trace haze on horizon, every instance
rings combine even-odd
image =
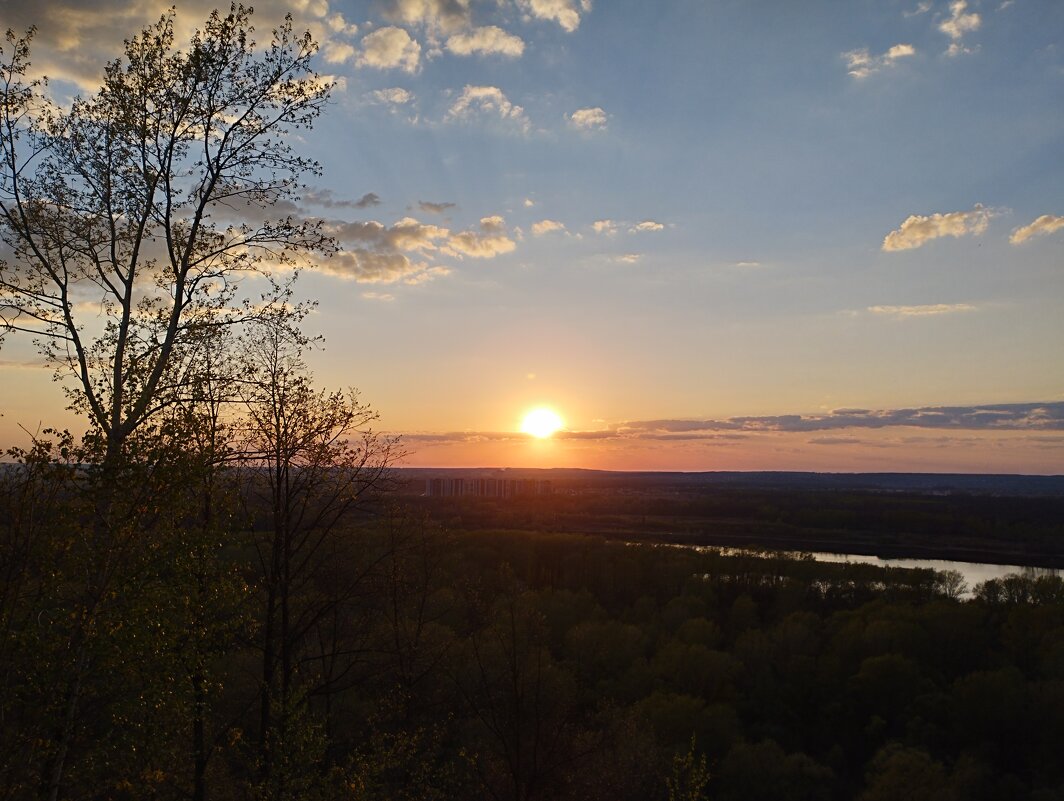
[[[313,364],[320,384],[355,385],[382,414],[382,428],[404,433],[412,466],[571,466],[622,469],[741,469],[1064,473],[1064,198],[1064,48],[1064,5],[1050,0],[885,0],[839,10],[834,3],[632,2],[625,0],[385,0],[365,2],[263,0],[254,6],[262,37],[288,11],[321,42],[318,70],[336,81],[332,107],[305,140],[325,174],[288,213],[324,218],[345,249],[338,257],[307,266],[300,292],[321,301],[308,326],[327,337]],[[32,58],[60,98],[89,91],[126,38],[170,8],[171,2],[103,0],[10,0],[0,8],[0,27],[38,30]],[[18,426],[76,425],[28,338],[10,336],[0,351],[0,444],[25,440]],[[519,432],[524,414],[540,405],[557,411],[566,428],[540,441]],[[195,0],[176,4],[179,31],[186,36],[216,4]]]

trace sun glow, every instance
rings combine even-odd
[[[521,425],[522,432],[537,438],[548,438],[565,425],[559,414],[550,409],[541,407],[530,411],[524,418]]]

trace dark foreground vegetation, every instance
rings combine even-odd
[[[956,576],[777,556],[732,555],[614,542],[584,535],[447,529],[381,498],[367,511],[322,518],[334,498],[308,484],[288,496],[271,495],[269,477],[254,471],[217,471],[208,508],[194,470],[143,473],[108,512],[128,524],[100,529],[91,471],[66,464],[43,448],[3,475],[0,514],[3,560],[0,656],[0,797],[124,798],[549,799],[1054,799],[1064,790],[1064,582],[1055,577],[1015,577],[982,585],[965,601]],[[290,521],[280,533],[273,513],[278,498]]]

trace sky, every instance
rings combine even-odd
[[[299,291],[320,302],[307,326],[327,343],[310,357],[319,384],[356,387],[380,413],[380,430],[402,434],[410,466],[553,466],[625,469],[1064,473],[1064,4],[1054,0],[858,0],[848,3],[733,0],[304,0],[255,2],[255,25],[265,33],[288,11],[320,42],[317,70],[337,81],[330,107],[301,144],[323,164],[299,210],[328,221],[344,251],[305,270]],[[171,0],[7,0],[0,8],[0,28],[37,26],[32,60],[58,93],[91,92],[124,38],[157,19]],[[12,442],[43,425],[77,425],[29,342],[8,337],[0,353],[0,440]],[[562,417],[565,428],[543,441],[519,433],[524,414],[545,405]],[[214,6],[177,1],[178,30],[187,35]]]

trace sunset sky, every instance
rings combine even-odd
[[[262,40],[287,9],[322,42],[318,70],[338,81],[329,110],[305,141],[325,170],[295,212],[328,220],[345,251],[306,270],[300,292],[321,302],[308,326],[327,340],[311,361],[321,385],[356,386],[381,414],[381,429],[404,434],[411,466],[572,466],[614,469],[916,471],[1064,473],[1064,4],[1056,0],[862,0],[848,3],[729,0],[307,0],[254,2]],[[33,59],[59,96],[91,91],[106,60],[119,54],[122,39],[159,17],[171,0],[6,0],[0,7],[0,28],[38,26]],[[0,443],[20,441],[18,426],[71,425],[62,394],[26,339],[7,338],[0,352]],[[524,414],[543,405],[560,414],[565,429],[542,441],[519,432]],[[214,4],[177,1],[179,27],[187,34]]]

